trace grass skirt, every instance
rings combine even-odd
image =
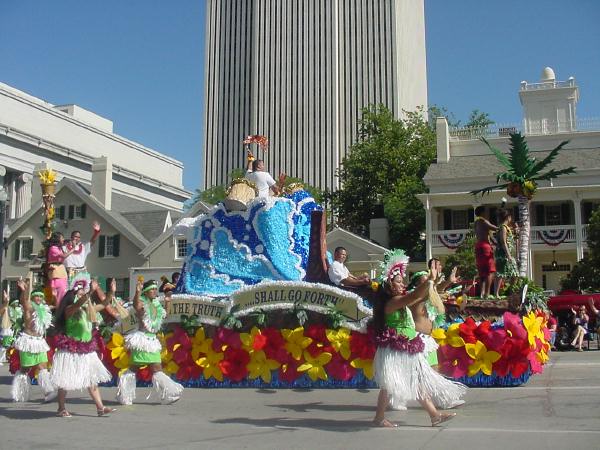
[[[50,349],[44,337],[37,336],[33,336],[26,333],[20,333],[15,342],[14,346],[19,352],[38,353],[47,353]]]
[[[52,368],[51,371],[52,383],[58,388],[66,390],[80,390],[97,385],[102,382],[107,382],[111,380],[112,376],[99,359],[96,352],[84,353],[73,353],[62,350],[58,350],[54,355]]]
[[[399,351],[389,347],[378,347],[374,359],[375,380],[381,389],[385,389],[389,396],[392,407],[403,408],[408,401],[414,401],[430,399],[442,408],[454,404],[464,396],[467,389],[465,385],[447,379],[434,370],[427,361],[427,354],[437,349],[437,344],[434,339],[429,336],[420,335],[425,344],[424,351],[419,353],[410,353]]]

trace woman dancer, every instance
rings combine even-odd
[[[437,344],[433,338],[418,331],[409,308],[422,302],[427,299],[437,277],[437,268],[432,267],[428,282],[420,285],[412,293],[406,294],[403,278],[409,258],[400,250],[387,253],[383,266],[384,284],[383,296],[374,305],[375,338],[377,349],[374,360],[375,379],[381,389],[378,399],[374,425],[381,427],[392,427],[397,426],[385,418],[385,411],[388,405],[397,406],[405,405],[407,401],[417,400],[430,416],[431,426],[436,426],[454,417],[457,413],[440,413],[434,405],[433,398],[438,404],[451,405],[456,402],[467,392],[464,385],[448,380],[434,370],[429,363],[427,358],[429,354],[437,349]]]
[[[85,291],[85,287],[81,281],[75,285],[73,290],[68,291],[62,300],[56,315],[56,327],[65,334],[58,336],[51,373],[52,381],[58,389],[58,417],[71,417],[70,413],[66,408],[66,391],[87,389],[96,406],[98,416],[106,416],[116,409],[104,406],[98,387],[98,383],[110,381],[112,377],[100,360],[96,352],[97,344],[92,334],[92,323],[95,319],[95,313],[102,309],[105,305],[92,305]]]
[[[48,266],[47,270],[47,274],[52,292],[55,299],[55,306],[58,307],[68,288],[68,275],[65,267],[63,263],[65,258],[71,255],[76,250],[72,249],[67,251],[63,251],[64,237],[62,233],[58,232],[53,232],[49,241],[49,245],[47,253],[47,262]]]
[[[179,400],[184,389],[182,385],[174,381],[163,372],[161,362],[161,344],[156,335],[161,329],[163,321],[167,314],[158,297],[158,285],[153,279],[142,284],[141,280],[137,282],[133,305],[138,320],[139,330],[126,336],[126,346],[130,353],[132,366],[149,366],[153,373],[152,381],[155,388],[159,393],[161,400],[168,404],[174,403]],[[120,376],[117,395],[117,400],[123,405],[131,405],[135,398],[136,379],[134,371],[128,370]],[[167,291],[165,297],[165,306],[168,311],[170,301],[171,291]]]
[[[38,370],[38,383],[44,394],[44,400],[48,402],[54,399],[57,393],[51,381],[50,374],[47,369],[49,347],[45,339],[46,330],[52,325],[52,315],[50,309],[44,302],[44,294],[39,290],[35,290],[29,294],[29,284],[22,280],[18,280],[17,285],[20,291],[20,302],[23,313],[23,329],[17,338],[14,345],[19,352],[20,363],[21,369],[14,375],[12,386],[12,397],[14,402],[24,402],[29,400],[29,394],[30,386],[28,373],[30,369],[34,368]]]
[[[512,216],[510,212],[505,209],[498,210],[498,218],[500,225],[496,234],[497,244],[495,251],[496,275],[495,296],[498,297],[501,288],[505,280],[511,280],[519,276],[516,261],[513,255],[515,248],[514,236],[512,229]]]

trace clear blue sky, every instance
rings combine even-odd
[[[181,160],[185,164],[184,185],[191,191],[199,185],[201,174],[205,4],[203,0],[150,1],[146,0],[112,0],[92,1],[70,0],[0,0],[0,81],[55,104],[75,103],[114,121],[116,133]],[[552,66],[561,81],[574,75],[580,87],[579,118],[600,117],[600,0],[580,0],[569,2],[554,0],[426,0],[428,83],[430,104],[444,106],[464,122],[472,109],[488,112],[496,122],[520,122],[521,110],[517,93],[521,80],[537,81],[544,66]]]

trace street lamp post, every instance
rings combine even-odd
[[[0,238],[2,242],[2,248],[0,252],[0,286],[4,287],[3,286],[2,267],[3,263],[4,251],[4,225],[5,219],[6,203],[8,196],[6,191],[4,187],[4,177],[6,173],[6,170],[4,166],[0,166]]]

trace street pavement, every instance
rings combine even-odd
[[[457,409],[458,417],[441,427],[432,428],[424,411],[420,408],[388,412],[388,418],[400,423],[397,429],[380,429],[370,427],[377,395],[377,390],[312,390],[186,389],[183,399],[173,405],[160,405],[155,397],[146,398],[150,388],[137,389],[138,403],[128,407],[117,405],[118,411],[109,417],[96,418],[95,408],[89,397],[79,392],[69,393],[69,409],[74,415],[70,418],[55,418],[56,403],[42,405],[39,387],[32,386],[31,402],[16,405],[10,401],[10,376],[7,366],[0,367],[0,449],[40,448],[97,449],[135,448],[158,449],[239,449],[243,448],[270,449],[450,449],[506,450],[529,449],[600,449],[600,350],[582,352],[554,352],[543,374],[532,377],[526,385],[515,388],[473,388],[468,391],[465,405]],[[114,405],[115,388],[101,388],[106,404]]]

